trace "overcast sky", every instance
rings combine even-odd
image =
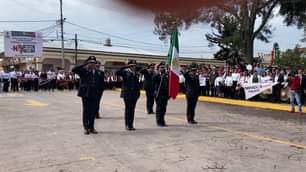
[[[149,52],[167,55],[168,44],[159,40],[157,35],[153,34],[154,27],[153,16],[149,14],[144,14],[134,13],[114,3],[117,0],[64,0],[64,16],[68,22],[90,28],[103,33],[94,32],[80,28],[67,23],[65,25],[65,39],[67,39],[66,46],[73,47],[73,42],[68,40],[73,38],[75,33],[78,33],[80,39],[85,41],[80,41],[80,48],[101,48],[99,42],[103,42],[106,38],[110,37],[114,45],[129,47]],[[0,0],[1,11],[0,21],[15,20],[55,20],[59,19],[59,0]],[[181,55],[191,57],[210,58],[218,49],[209,47],[204,35],[212,30],[208,25],[194,25],[187,31],[181,32],[180,41]],[[306,44],[299,41],[303,35],[303,31],[295,28],[297,27],[286,27],[282,21],[282,17],[277,16],[270,22],[274,28],[273,37],[270,43],[266,44],[259,41],[255,41],[255,57],[259,52],[266,53],[271,52],[274,42],[278,42],[282,50],[295,47],[296,43],[306,47]],[[55,22],[43,23],[0,23],[0,32],[7,30],[42,31],[46,39],[55,39],[60,27],[51,27],[56,24]],[[1,35],[0,40],[0,50],[3,50],[3,38]],[[51,43],[46,43],[45,46],[52,45],[60,45],[56,42]]]

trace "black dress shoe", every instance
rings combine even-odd
[[[90,132],[90,133],[94,134],[98,134],[98,133],[95,129],[91,129]]]
[[[164,124],[158,124],[159,127],[168,127],[168,125]]]
[[[199,122],[197,122],[193,120],[194,121],[188,121],[189,124],[197,124]]]
[[[99,116],[97,116],[96,119],[101,119],[101,117]]]
[[[133,127],[126,127],[126,130],[129,131],[134,131],[137,130]]]
[[[89,130],[84,130],[84,134],[87,135],[91,134],[90,133]]]
[[[154,113],[155,112],[151,111],[147,113],[149,114],[147,115],[154,114]]]

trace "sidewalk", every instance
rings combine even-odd
[[[253,101],[239,100],[233,99],[229,99],[214,97],[200,96],[199,99],[199,101],[207,102],[212,103],[226,104],[229,105],[240,106],[247,107],[265,109],[274,110],[285,111],[290,112],[290,104],[281,104],[265,102]],[[178,98],[185,98],[185,95],[181,94],[183,95],[179,95]],[[304,105],[303,108],[303,113],[306,113],[306,108]],[[296,107],[296,112],[297,110],[297,105]]]
[[[272,110],[285,111],[290,112],[290,104],[281,104],[265,102],[254,101],[240,100],[233,99],[229,99],[214,97],[200,96],[199,99],[199,101],[211,103],[216,103],[230,105],[246,107],[254,108],[267,109]],[[176,97],[180,99],[185,99],[185,95],[184,94],[180,94]],[[306,113],[306,106],[304,106],[302,107],[303,113]],[[141,93],[144,94],[146,93],[142,89]],[[296,112],[297,110],[297,105],[296,107]],[[120,90],[119,88],[118,90]]]

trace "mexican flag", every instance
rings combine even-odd
[[[171,38],[171,43],[168,55],[168,65],[170,66],[169,77],[169,97],[172,97],[170,98],[175,99],[179,92],[179,72],[180,74],[179,67],[179,46],[178,35],[178,31],[176,30],[172,33]]]

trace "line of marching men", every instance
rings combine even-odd
[[[156,66],[158,70],[155,70],[155,65],[153,64],[141,69],[137,67],[137,62],[134,60],[129,60],[128,64],[116,72],[116,75],[122,77],[122,87],[120,96],[123,100],[125,105],[124,118],[125,116],[125,126],[127,131],[131,131],[135,130],[134,125],[134,118],[136,105],[140,95],[141,84],[140,83],[140,76],[144,74],[144,87],[146,94],[147,101],[146,102],[147,110],[148,114],[153,114],[154,99],[156,104],[156,122],[158,127],[166,127],[165,115],[169,98],[168,94],[169,84],[169,77],[166,65],[163,61]],[[100,118],[99,113],[99,105],[104,89],[104,77],[105,73],[97,68],[97,61],[95,56],[90,56],[83,64],[76,67],[71,70],[76,74],[78,74],[81,80],[78,92],[78,96],[82,98],[83,112],[83,120],[84,134],[98,134],[94,126],[95,118]],[[187,108],[187,122],[190,124],[198,124],[195,120],[195,110],[200,92],[199,77],[197,73],[197,64],[192,64],[189,69],[190,70],[181,71],[185,78],[186,86]]]

